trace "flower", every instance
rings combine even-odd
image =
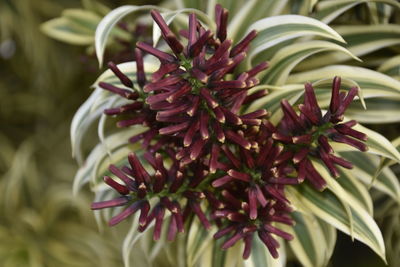
[[[128,100],[128,104],[104,110],[105,114],[121,117],[116,126],[127,127],[139,124],[147,126],[148,130],[130,138],[130,142],[141,142],[144,152],[141,157],[131,152],[128,156],[129,166],[117,167],[110,164],[109,171],[116,177],[105,176],[104,181],[120,194],[117,198],[92,204],[92,209],[99,209],[124,206],[124,210],[110,219],[109,225],[115,225],[140,210],[138,231],[144,231],[155,220],[153,239],[160,239],[162,225],[170,212],[167,238],[172,241],[178,232],[184,232],[184,222],[195,215],[207,230],[214,224],[219,229],[214,235],[215,239],[226,237],[221,249],[228,249],[241,239],[244,243],[243,258],[249,258],[254,234],[264,243],[273,257],[277,259],[279,244],[275,237],[292,240],[293,236],[279,228],[279,224],[293,225],[292,208],[284,193],[287,185],[295,186],[306,179],[316,188],[322,190],[326,187],[326,182],[312,164],[312,157],[322,160],[333,176],[337,177],[339,173],[336,165],[351,168],[351,163],[335,155],[329,141],[346,143],[364,151],[366,136],[352,128],[356,121],[343,122],[345,111],[357,93],[358,88],[352,88],[348,93],[340,92],[340,78],[334,78],[329,109],[324,115],[319,107],[312,85],[306,83],[304,102],[298,106],[299,113],[284,99],[281,103],[284,118],[275,126],[268,119],[268,111],[263,109],[244,114],[243,107],[267,93],[260,91],[249,95],[248,90],[259,83],[256,75],[269,66],[265,61],[245,72],[240,72],[237,66],[244,60],[251,41],[256,37],[256,32],[252,31],[234,46],[227,38],[227,11],[217,4],[215,11],[217,29],[215,35],[203,27],[194,14],[189,15],[188,30],[182,30],[178,33],[188,41],[183,42],[167,25],[160,13],[154,10],[151,14],[171,52],[162,51],[144,42],[138,42],[135,51],[137,69],[136,82],[140,90],[113,62],[108,65],[124,87],[120,88],[108,83],[98,83],[103,88]],[[150,54],[160,61],[159,69],[146,78],[142,53]]]
[[[137,69],[137,82],[142,91],[122,89],[103,82],[99,83],[100,87],[135,102],[119,107],[105,110],[106,115],[115,115],[130,114],[129,119],[120,120],[117,125],[121,127],[128,127],[137,124],[142,124],[149,127],[148,131],[132,137],[129,141],[134,142],[142,140],[143,148],[156,152],[164,146],[174,145],[182,147],[176,157],[183,164],[187,164],[197,159],[203,154],[207,155],[210,151],[212,141],[216,139],[222,144],[227,139],[240,143],[249,149],[248,144],[236,132],[237,128],[261,124],[258,117],[266,115],[266,110],[256,113],[238,115],[241,107],[266,94],[263,89],[248,96],[247,91],[259,83],[255,76],[269,66],[266,62],[262,62],[250,70],[237,74],[235,79],[230,78],[235,71],[237,66],[244,60],[250,43],[256,36],[256,32],[252,31],[240,42],[232,47],[232,41],[226,39],[226,23],[228,11],[217,4],[216,11],[217,32],[215,39],[210,30],[205,30],[194,14],[189,15],[189,31],[181,31],[181,35],[187,39],[186,47],[169,28],[160,14],[156,10],[151,11],[151,15],[161,30],[162,37],[172,50],[172,54],[159,50],[144,42],[138,42],[135,50]],[[144,71],[142,52],[150,54],[159,59],[161,64],[158,70],[147,80]],[[114,63],[107,64],[125,87],[133,88],[134,84],[126,75],[121,72]],[[149,146],[154,139],[158,143]]]
[[[279,229],[274,223],[282,223],[290,225],[294,223],[289,214],[292,210],[289,205],[289,201],[285,196],[284,189],[286,185],[294,185],[299,183],[298,179],[292,175],[294,171],[290,164],[291,153],[283,151],[283,147],[273,140],[268,132],[268,122],[264,122],[254,135],[251,130],[243,134],[253,145],[249,151],[238,145],[234,145],[231,150],[226,144],[221,148],[225,155],[221,160],[228,158],[221,167],[224,174],[213,180],[212,187],[219,189],[217,197],[221,204],[213,212],[213,217],[222,220],[221,224],[225,226],[213,236],[217,239],[232,233],[222,245],[222,249],[226,249],[234,245],[238,240],[243,239],[245,245],[243,254],[243,258],[249,258],[253,236],[257,232],[260,239],[267,247],[273,257],[277,258],[279,243],[274,239],[273,234],[288,240],[294,239],[291,235]]]
[[[189,14],[189,29],[179,33],[187,39],[187,46],[183,45],[176,35],[172,32],[160,14],[154,10],[150,13],[159,27],[163,38],[173,52],[169,54],[142,42],[137,43],[137,47],[143,51],[157,57],[161,63],[160,68],[152,74],[150,80],[143,88],[144,92],[148,94],[146,101],[152,111],[156,112],[156,120],[166,125],[158,130],[161,135],[170,135],[182,138],[184,148],[178,153],[177,158],[184,164],[188,164],[201,156],[204,148],[215,139],[222,143],[227,139],[233,140],[244,143],[241,137],[231,130],[243,125],[250,125],[259,123],[256,117],[237,115],[242,105],[252,100],[254,96],[247,95],[247,91],[259,83],[255,76],[261,71],[267,68],[268,64],[264,62],[248,71],[238,74],[233,79],[227,78],[244,59],[250,43],[256,36],[256,32],[252,31],[240,42],[232,47],[232,42],[226,39],[226,23],[228,12],[217,4],[216,11],[217,32],[215,38],[210,30],[206,30],[196,18],[196,14]]]
[[[114,226],[135,213],[140,210],[139,225],[139,231],[144,231],[154,220],[155,224],[153,236],[154,240],[158,240],[160,238],[162,226],[165,216],[167,210],[171,215],[168,231],[168,240],[173,240],[178,232],[184,232],[184,222],[190,215],[194,214],[199,218],[205,228],[210,228],[211,224],[205,215],[200,206],[201,201],[206,198],[204,194],[194,188],[187,177],[192,175],[179,167],[178,161],[171,157],[168,159],[173,161],[172,165],[167,169],[164,165],[165,159],[158,153],[153,156],[150,152],[144,155],[146,161],[154,170],[153,176],[148,173],[139,159],[133,152],[128,155],[129,166],[124,166],[120,169],[114,165],[109,165],[109,171],[117,177],[123,184],[108,176],[104,176],[104,181],[111,187],[121,195],[114,199],[100,202],[96,202],[91,205],[94,210],[120,206],[127,206],[123,211],[110,219],[109,225]],[[150,200],[154,198],[158,198],[158,203],[151,207]],[[187,199],[183,210],[181,207],[182,199]],[[173,151],[169,152],[173,155]]]
[[[334,150],[329,144],[328,140],[347,144],[356,148],[361,151],[365,151],[369,148],[362,141],[367,141],[367,136],[359,131],[352,129],[357,123],[353,120],[342,123],[345,111],[357,94],[359,88],[355,87],[351,88],[348,93],[340,92],[341,79],[335,76],[332,86],[332,94],[329,109],[323,116],[321,110],[317,102],[313,87],[310,83],[305,84],[305,95],[303,104],[297,105],[301,114],[297,114],[287,100],[282,100],[281,105],[284,114],[283,118],[273,134],[272,138],[286,145],[286,148],[293,153],[293,162],[297,169],[298,173],[298,179],[303,180],[307,178],[317,189],[322,190],[326,187],[326,182],[316,170],[310,161],[309,157],[317,158],[322,160],[330,172],[333,177],[339,177],[339,172],[336,165],[346,168],[352,168],[352,164],[344,159],[334,155]]]

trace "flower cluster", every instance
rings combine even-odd
[[[310,84],[306,84],[304,102],[296,110],[284,99],[281,104],[284,116],[278,125],[273,125],[268,119],[268,112],[263,109],[248,113],[243,112],[245,106],[267,93],[262,90],[249,95],[248,90],[260,82],[255,76],[269,66],[264,62],[247,71],[240,72],[238,66],[245,58],[251,42],[257,34],[254,30],[235,45],[227,38],[227,11],[218,4],[215,9],[217,30],[215,34],[203,27],[194,14],[189,15],[188,29],[180,31],[181,39],[172,31],[157,11],[152,11],[151,15],[161,30],[163,39],[171,50],[170,54],[140,41],[135,51],[137,68],[136,79],[139,89],[134,89],[134,83],[113,64],[109,62],[109,67],[126,88],[121,88],[102,82],[99,86],[129,100],[129,104],[105,110],[106,115],[121,116],[118,127],[129,127],[139,124],[147,126],[148,130],[130,138],[130,142],[141,142],[144,152],[142,157],[132,153],[128,156],[129,166],[118,167],[111,165],[108,170],[116,177],[105,176],[104,181],[122,196],[115,199],[92,204],[92,210],[120,206],[127,207],[109,221],[109,225],[115,225],[134,213],[139,212],[139,231],[143,231],[154,221],[154,240],[159,239],[166,212],[170,213],[167,240],[173,240],[178,232],[184,232],[184,224],[195,215],[207,230],[214,224],[218,229],[213,238],[226,238],[221,249],[227,249],[242,239],[244,243],[243,258],[249,258],[253,238],[256,233],[274,258],[278,257],[279,237],[290,241],[293,237],[279,228],[279,224],[293,225],[290,202],[285,195],[285,186],[297,185],[306,179],[318,189],[323,189],[326,183],[314,167],[311,160],[321,159],[334,177],[338,176],[337,165],[350,169],[352,164],[335,155],[329,141],[346,143],[364,151],[366,136],[352,128],[354,121],[342,123],[344,112],[358,92],[354,87],[346,94],[340,91],[340,78],[334,78],[330,108],[324,115],[318,105],[314,91]],[[160,68],[149,77],[145,76],[142,52],[149,54],[160,60]]]
[[[284,117],[273,134],[272,138],[286,145],[288,151],[292,152],[293,162],[297,169],[298,175],[298,179],[303,180],[307,178],[317,189],[322,190],[326,187],[326,183],[313,166],[309,158],[312,157],[321,159],[328,169],[333,177],[339,177],[339,172],[335,164],[347,168],[352,168],[352,164],[344,159],[334,155],[334,152],[328,141],[329,139],[335,142],[345,143],[365,152],[368,148],[362,141],[367,141],[366,135],[351,128],[357,123],[353,120],[345,123],[341,123],[344,118],[343,114],[356,95],[359,90],[355,87],[351,88],[348,93],[340,92],[341,81],[339,77],[335,77],[333,81],[331,99],[328,111],[323,116],[321,110],[317,102],[313,87],[310,83],[305,84],[305,90],[304,103],[297,106],[301,114],[297,114],[291,105],[285,99],[281,103]]]

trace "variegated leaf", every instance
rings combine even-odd
[[[286,266],[286,262],[287,258],[285,248],[285,243],[280,238],[276,239],[280,242],[280,248],[278,248],[279,257],[278,259],[274,259],[269,252],[265,245],[259,238],[255,236],[253,240],[252,247],[252,252],[249,259],[244,262],[244,267],[256,267],[260,266],[275,267],[282,267]]]
[[[294,239],[289,242],[288,243],[296,257],[300,261],[303,266],[310,267],[325,267],[329,263],[336,241],[336,229],[323,221],[311,214],[305,214],[297,212],[293,212],[291,216],[296,223],[295,226],[282,226],[281,228],[294,236]]]
[[[100,66],[102,66],[103,60],[103,56],[105,48],[107,44],[108,38],[114,26],[124,17],[135,12],[144,11],[154,9],[158,9],[163,11],[167,11],[166,10],[157,6],[149,5],[138,6],[130,5],[126,5],[117,8],[113,10],[104,17],[98,25],[96,29],[95,38],[95,45],[96,53]]]
[[[299,211],[307,213],[311,213],[328,223],[339,230],[349,235],[353,235],[357,239],[369,246],[373,250],[385,261],[385,249],[381,232],[373,219],[368,213],[368,212],[353,203],[347,203],[350,208],[353,220],[352,226],[347,213],[342,203],[337,196],[328,189],[320,193],[306,184],[303,185],[295,187],[288,187],[287,190],[288,196],[291,202],[295,204]]]
[[[386,24],[384,25],[364,25],[350,26],[350,25],[334,27],[334,28],[347,42],[346,48],[355,56],[360,57],[381,49],[387,47],[394,46],[400,44],[400,30],[397,24]],[[326,65],[327,62],[335,64],[351,60],[353,58],[348,55],[338,52],[330,52],[314,58],[305,60],[295,69],[301,71],[313,69]],[[364,63],[368,64],[368,61]]]
[[[400,55],[393,57],[386,61],[379,67],[377,71],[378,71],[385,74],[390,76],[395,79],[400,80]]]
[[[273,57],[270,61],[271,67],[261,74],[260,77],[261,82],[269,84],[277,85],[281,85],[286,83],[288,77],[293,68],[300,62],[310,56],[321,52],[328,51],[339,51],[346,54],[355,59],[358,57],[353,56],[350,52],[343,47],[333,43],[325,41],[310,41],[308,42],[300,43],[296,43],[285,47],[279,50]]]
[[[395,7],[400,9],[400,4],[395,0],[336,0],[332,1],[332,0],[326,1],[319,1],[316,7],[316,11],[315,18],[324,22],[329,23],[342,14],[348,10],[362,3],[371,3],[375,2],[384,3]]]
[[[259,32],[258,36],[256,38],[252,43],[252,48],[249,54],[249,62],[263,51],[285,41],[308,35],[313,36],[318,36],[344,42],[343,38],[331,28],[325,24],[311,18],[297,15],[282,15],[267,18],[257,21],[250,26],[247,31],[255,30]]]
[[[389,195],[396,201],[400,203],[400,184],[395,174],[388,167],[383,167],[381,171],[377,174],[379,162],[378,157],[364,153],[355,151],[353,152],[339,152],[340,155],[349,161],[354,165],[353,169],[350,171],[352,175],[369,187],[371,186],[384,193]]]

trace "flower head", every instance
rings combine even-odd
[[[364,151],[366,136],[353,129],[354,121],[342,123],[345,111],[357,93],[357,88],[352,88],[348,93],[340,92],[340,78],[334,78],[330,107],[325,114],[321,111],[311,84],[306,84],[304,102],[298,106],[299,113],[285,100],[281,102],[284,118],[275,126],[268,119],[268,112],[263,109],[244,114],[242,107],[267,93],[263,90],[249,95],[247,91],[259,83],[256,75],[269,66],[265,61],[247,71],[240,72],[238,65],[244,60],[251,41],[256,37],[256,32],[252,31],[234,46],[227,36],[227,11],[218,4],[215,9],[217,30],[213,33],[203,27],[194,14],[189,14],[188,29],[178,32],[185,41],[172,31],[159,12],[152,10],[151,15],[161,31],[162,38],[169,47],[170,51],[162,51],[144,42],[138,42],[135,54],[137,67],[136,82],[140,90],[134,89],[135,85],[115,64],[110,63],[109,67],[119,79],[124,88],[120,88],[108,83],[100,83],[99,86],[128,100],[128,104],[105,110],[105,114],[122,116],[117,126],[126,127],[139,124],[147,126],[148,130],[130,138],[131,142],[141,142],[145,151],[141,157],[131,152],[128,157],[129,165],[119,168],[111,164],[109,170],[116,177],[105,176],[104,181],[121,195],[116,199],[91,204],[93,209],[124,206],[125,210],[110,219],[109,225],[115,225],[140,210],[138,231],[143,231],[154,221],[154,240],[160,239],[162,226],[168,212],[170,216],[167,239],[173,240],[178,232],[184,232],[184,222],[195,215],[207,230],[214,224],[218,227],[215,239],[226,237],[221,249],[227,249],[242,239],[244,243],[243,258],[249,258],[254,233],[265,244],[273,257],[278,257],[279,243],[275,237],[291,240],[292,236],[278,227],[280,223],[293,225],[290,202],[285,195],[286,186],[299,184],[306,179],[318,189],[324,189],[327,183],[314,167],[311,158],[317,158],[323,161],[333,176],[339,176],[336,164],[351,169],[351,163],[335,155],[329,141],[346,143]],[[160,61],[159,69],[146,78],[142,53],[150,54]]]
[[[144,155],[145,160],[153,169],[153,174],[150,174],[145,168],[139,159],[133,152],[128,155],[129,165],[119,168],[114,165],[109,165],[109,170],[122,184],[109,176],[104,176],[104,181],[121,195],[115,199],[100,202],[96,202],[91,205],[93,210],[121,206],[126,206],[125,210],[110,219],[109,225],[112,226],[117,224],[140,210],[139,225],[139,231],[143,231],[155,220],[154,236],[154,240],[160,239],[162,225],[165,217],[165,212],[169,212],[171,216],[168,233],[168,239],[173,240],[178,232],[184,232],[183,223],[188,217],[195,214],[206,228],[210,228],[210,222],[206,217],[200,206],[201,201],[205,199],[205,195],[191,184],[194,179],[192,173],[186,173],[187,170],[179,168],[179,164],[173,157],[169,159],[173,162],[169,168],[164,167],[165,159],[158,153],[153,156],[150,152]],[[158,202],[151,208],[150,199],[158,198]],[[185,207],[181,208],[183,198],[186,199]]]
[[[261,63],[254,68],[246,72],[235,74],[234,78],[229,78],[236,68],[245,58],[251,40],[255,38],[256,32],[252,31],[240,42],[232,47],[232,42],[226,39],[226,27],[227,11],[217,4],[216,11],[217,32],[215,37],[211,30],[206,30],[196,18],[195,14],[189,14],[189,29],[179,33],[187,39],[187,44],[183,45],[176,35],[172,32],[160,14],[156,11],[151,12],[152,17],[159,27],[163,38],[171,49],[172,54],[161,51],[145,43],[139,42],[136,46],[144,52],[151,54],[159,59],[161,63],[160,68],[152,74],[150,80],[143,88],[144,92],[148,94],[146,101],[152,111],[156,112],[156,120],[166,125],[158,130],[161,135],[170,135],[180,137],[184,148],[178,156],[185,165],[197,159],[205,147],[211,148],[208,144],[215,139],[222,143],[228,138],[233,139],[238,137],[230,130],[243,125],[258,123],[257,121],[241,117],[238,113],[242,105],[250,100],[247,91],[259,83],[255,75],[268,67],[267,63]]]
[[[296,166],[298,170],[298,178],[302,181],[305,177],[317,188],[321,190],[326,186],[326,183],[319,173],[314,168],[309,158],[312,157],[321,159],[329,170],[332,176],[339,177],[339,172],[336,166],[337,165],[347,168],[352,168],[352,164],[344,159],[334,155],[334,151],[328,141],[344,143],[363,151],[368,149],[366,145],[361,141],[367,141],[367,136],[351,128],[357,123],[353,120],[342,123],[345,111],[357,94],[358,88],[354,87],[350,89],[348,93],[340,92],[340,87],[341,81],[339,77],[335,77],[332,86],[332,95],[329,110],[323,114],[317,102],[313,87],[310,83],[305,84],[305,90],[304,103],[297,106],[301,114],[297,114],[287,100],[283,100],[281,104],[284,116],[277,128],[272,137],[276,140],[286,145],[289,151],[294,152],[293,162]]]

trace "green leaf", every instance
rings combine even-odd
[[[338,76],[355,81],[361,88],[365,97],[367,98],[367,94],[377,97],[386,96],[390,97],[399,95],[400,91],[400,82],[390,77],[379,72],[360,67],[356,67],[343,65],[332,65],[315,70],[293,74],[289,76],[287,83],[293,84],[311,82],[318,80],[325,79],[329,77]]]
[[[252,251],[249,259],[245,261],[245,267],[257,267],[261,266],[272,267],[282,267],[286,266],[286,255],[284,243],[281,238],[277,238],[281,246],[278,249],[279,257],[276,259],[273,258],[263,242],[256,236],[254,236],[252,246]]]
[[[387,138],[382,135],[363,126],[359,124],[358,124],[352,128],[356,130],[362,132],[368,136],[366,143],[369,148],[368,154],[369,153],[375,154],[377,155],[392,159],[398,162],[400,162],[400,154],[399,152]]]
[[[389,6],[390,5],[385,5],[382,3],[367,3],[370,15],[370,19],[373,24],[388,24],[391,16],[392,15],[393,7]]]
[[[247,31],[256,30],[259,32],[258,36],[253,40],[251,49],[249,53],[249,63],[261,52],[278,44],[288,40],[309,35],[318,36],[335,40],[341,42],[345,42],[342,37],[331,28],[325,24],[317,20],[307,17],[296,15],[282,15],[267,18],[257,21],[250,26]]]
[[[94,40],[94,32],[91,34],[86,31],[87,30],[78,29],[73,25],[72,25],[68,19],[61,17],[62,18],[57,18],[50,20],[46,22],[41,25],[41,30],[47,35],[57,40],[71,44],[76,45],[88,45],[93,44]]]
[[[390,168],[384,166],[380,172],[376,173],[378,169],[379,162],[376,156],[370,155],[369,154],[356,151],[352,152],[346,151],[348,152],[339,152],[340,155],[349,161],[354,165],[353,169],[351,171],[351,175],[357,178],[367,186],[371,186],[393,198],[396,201],[400,203],[400,184],[396,176]]]
[[[93,12],[80,9],[67,9],[62,13],[62,17],[64,17],[70,21],[70,22],[83,30],[85,30],[89,33],[93,34],[97,26],[101,19],[101,17],[95,13]]]
[[[206,229],[196,220],[192,220],[190,225],[190,229],[187,237],[186,246],[186,266],[196,266],[196,264],[199,260],[199,258],[203,255],[205,251],[214,241],[212,233],[215,231],[210,231]]]
[[[370,3],[375,2],[384,3],[395,7],[400,8],[400,4],[394,0],[336,0],[334,1],[319,1],[316,7],[316,13],[314,17],[322,22],[329,23],[342,14],[348,10],[362,3]]]
[[[354,55],[358,57],[361,57],[386,47],[394,46],[400,44],[400,30],[398,25],[390,24],[386,24],[384,25],[362,25],[352,26],[350,25],[334,27],[334,28],[347,42],[346,48]],[[314,69],[326,65],[327,62],[335,64],[347,61],[353,59],[348,55],[337,52],[331,52],[309,59],[305,60],[295,69],[301,71],[309,69]]]
[[[320,192],[317,191],[306,184],[295,187],[287,186],[287,192],[289,200],[298,208],[299,212],[307,213],[311,213],[343,232],[350,235],[352,231],[352,228],[346,211],[338,197],[338,194],[345,192],[345,196],[342,196],[342,201],[346,199],[351,200],[352,198],[347,195],[346,191],[334,192],[327,190]],[[381,232],[372,217],[361,207],[354,202],[349,201],[347,204],[350,208],[353,220],[353,234],[355,238],[367,245],[385,261],[385,249]],[[334,189],[337,190],[338,186],[336,185]]]
[[[346,111],[346,116],[350,118],[354,119],[361,123],[378,124],[391,123],[400,122],[400,116],[398,116],[400,111],[400,94],[399,96],[390,98],[372,98],[367,100],[368,106],[366,111],[359,102],[355,101]]]
[[[150,229],[148,229],[144,232],[139,232],[137,229],[139,225],[138,222],[138,214],[135,214],[132,224],[129,231],[124,240],[122,247],[122,252],[124,264],[125,267],[135,266],[131,264],[130,255],[135,245],[144,235]]]
[[[110,12],[110,8],[100,3],[95,0],[82,0],[82,6],[86,9],[101,15],[104,16],[109,12]]]
[[[83,164],[83,156],[81,146],[82,141],[85,135],[92,123],[98,119],[101,115],[104,109],[112,99],[108,98],[100,97],[106,93],[100,88],[96,88],[89,98],[81,106],[75,114],[72,121],[70,131],[72,150],[72,156],[77,160],[79,164]],[[93,110],[93,106],[97,101],[97,108]],[[101,101],[98,100],[101,98]]]
[[[390,76],[398,80],[400,80],[400,55],[393,57],[383,63],[382,64],[378,69],[377,71],[378,71],[385,74]]]
[[[341,46],[330,42],[324,41],[309,41],[309,42],[294,44],[285,47],[279,50],[273,57],[270,62],[271,67],[266,70],[260,77],[261,82],[264,83],[276,85],[281,85],[285,83],[292,69],[300,62],[306,58],[317,53],[330,50],[339,51],[348,55],[356,59],[358,59],[350,53],[350,52]]]
[[[297,212],[293,212],[291,215],[296,223],[295,226],[282,225],[281,228],[285,231],[293,235],[294,239],[288,243],[297,258],[303,266],[318,267],[323,267],[327,265],[333,252],[336,241],[336,229],[318,218],[311,214],[305,214]]]
[[[342,168],[338,171],[340,172],[340,176],[337,180],[341,187],[345,190],[356,199],[363,208],[372,216],[373,214],[373,203],[370,195],[367,189],[367,186],[359,181],[354,174],[352,170],[349,170]]]
[[[126,5],[120,7],[113,10],[104,17],[99,24],[96,29],[95,38],[95,45],[96,53],[99,63],[100,68],[103,62],[103,56],[105,48],[106,47],[108,38],[114,26],[124,17],[129,14],[136,12],[149,10],[154,9],[162,10],[166,10],[157,6],[149,5],[138,6],[130,5]]]
[[[250,23],[260,18],[267,17],[275,16],[280,14],[284,6],[287,4],[288,0],[272,0],[268,1],[260,0],[248,0],[243,3],[238,11],[233,15],[231,20],[228,26],[228,36],[236,42],[238,37],[243,36]],[[233,2],[240,2],[238,1],[230,1]]]

